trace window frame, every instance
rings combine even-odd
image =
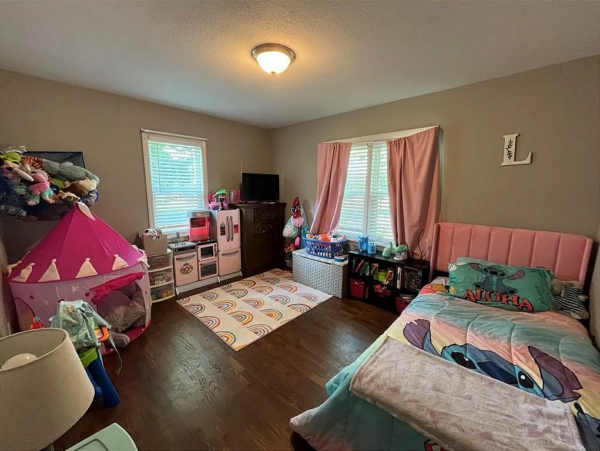
[[[163,233],[172,234],[186,232],[187,234],[188,224],[175,225],[171,226],[156,227],[154,211],[154,202],[152,188],[152,181],[150,165],[149,145],[149,141],[170,144],[192,146],[200,148],[201,152],[202,166],[202,196],[206,208],[208,204],[207,161],[207,146],[208,140],[204,138],[190,136],[143,129],[141,131],[145,178],[147,204],[148,208],[148,218],[149,228],[153,228],[163,230]]]

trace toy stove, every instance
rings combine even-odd
[[[197,244],[191,241],[184,241],[182,242],[170,243],[166,246],[170,249],[175,253],[180,253],[185,251],[196,250]]]
[[[173,259],[174,267],[175,283],[178,293],[180,292],[179,287],[195,283],[199,280],[198,262],[196,248],[197,250],[197,244],[189,241],[180,242],[167,244],[168,248],[172,250],[174,255]]]
[[[188,211],[189,224],[188,228],[189,232],[189,239],[192,241],[202,241],[206,240],[210,238],[210,224],[211,216],[210,211]]]

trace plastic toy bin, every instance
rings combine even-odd
[[[304,241],[305,247],[307,254],[319,257],[333,259],[336,257],[342,256],[344,252],[344,246],[347,240],[343,240],[334,242],[328,241],[323,241],[311,238],[306,238],[305,236]]]
[[[171,267],[166,269],[150,272],[149,273],[150,284],[151,286],[169,283],[173,281],[173,268]]]
[[[169,298],[175,295],[173,285],[168,285],[151,288],[151,297],[153,301],[158,301]]]
[[[164,268],[172,266],[172,251],[168,250],[166,253],[157,255],[147,256],[148,264],[151,270],[160,268]]]

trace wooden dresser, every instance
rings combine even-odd
[[[264,271],[276,268],[285,269],[283,228],[285,224],[285,203],[268,204],[254,203],[252,204],[237,204],[236,207],[240,209],[241,219],[242,265],[242,273],[245,278]]]

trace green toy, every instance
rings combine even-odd
[[[400,260],[404,260],[408,258],[408,246],[405,244],[401,244],[394,249],[394,253],[395,253],[394,259],[400,261]]]
[[[8,161],[12,163],[16,163],[17,164],[21,162],[21,155],[17,152],[13,151],[9,151],[2,154],[0,154],[0,159],[3,160]]]
[[[71,162],[67,162],[59,163],[51,160],[43,159],[42,164],[43,169],[49,174],[54,182],[54,179],[74,181],[82,180],[88,178],[95,181],[99,184],[99,178],[88,170],[82,167],[73,165]]]
[[[387,257],[386,258],[391,256],[391,253],[393,249],[393,244],[394,243],[390,242],[390,246],[383,249],[382,254],[383,257]]]

